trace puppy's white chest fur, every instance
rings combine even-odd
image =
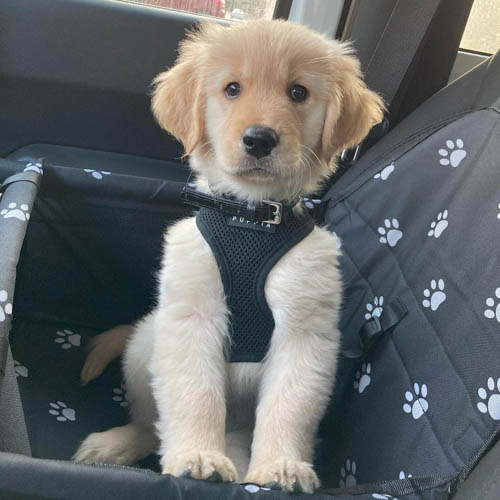
[[[308,342],[314,338],[321,339],[327,344],[337,343],[338,337],[336,326],[338,309],[341,296],[341,283],[337,268],[338,248],[338,238],[326,230],[316,227],[311,233],[283,256],[270,271],[265,286],[265,297],[276,321],[268,357],[261,363],[229,363],[227,385],[229,401],[251,400],[257,393],[260,380],[270,357],[280,356],[288,364],[297,353],[292,353],[280,352],[284,347],[301,349],[308,347]],[[182,221],[170,230],[165,241],[167,245],[160,280],[161,286],[160,307],[181,307],[188,304],[197,304],[195,313],[202,320],[209,317],[217,323],[220,346],[227,341],[228,312],[222,283],[216,261],[210,248],[196,226],[195,217]],[[192,342],[198,335],[194,334],[186,342]],[[323,363],[318,355],[317,364]],[[288,335],[290,342],[283,342]],[[331,358],[325,362],[332,362]]]

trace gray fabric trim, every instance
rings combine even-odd
[[[6,374],[0,389],[0,450],[31,456],[31,452],[23,410],[16,378],[14,364],[11,352],[9,347],[7,357]]]
[[[16,269],[27,228],[27,224],[38,188],[39,181],[43,170],[42,165],[30,164],[19,164],[19,172],[26,171],[26,180],[18,180],[6,186],[0,198],[0,255],[2,259],[2,272],[0,276],[0,450],[30,455],[31,454],[22,405],[16,378],[15,367],[8,341],[12,318],[12,309]]]

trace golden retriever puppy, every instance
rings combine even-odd
[[[82,374],[85,383],[98,375],[112,358],[116,357],[127,339],[123,367],[131,408],[131,424],[88,436],[75,455],[75,460],[130,464],[154,451],[159,451],[163,473],[196,478],[271,484],[288,491],[313,492],[320,484],[311,464],[314,439],[333,387],[339,346],[338,312],[341,301],[341,280],[337,269],[338,241],[328,230],[316,227],[276,262],[265,281],[265,298],[273,316],[275,325],[269,349],[262,362],[229,363],[224,356],[228,341],[229,313],[218,263],[192,217],[175,224],[166,234],[163,266],[159,278],[159,299],[157,308],[134,327],[119,327],[96,338]],[[343,149],[357,145],[383,116],[383,101],[362,82],[359,65],[349,46],[289,22],[260,20],[224,26],[206,23],[182,42],[176,65],[156,78],[151,108],[159,124],[183,143],[200,190],[254,204],[269,200],[289,202],[315,190],[332,171],[336,155]]]

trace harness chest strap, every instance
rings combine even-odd
[[[296,217],[290,209],[281,224],[275,225],[268,222],[256,222],[241,216],[229,215],[224,212],[201,207],[196,217],[197,226],[210,247],[218,265],[230,314],[229,334],[231,342],[225,358],[232,362],[261,362],[268,351],[274,327],[274,319],[265,297],[264,289],[267,276],[279,259],[312,231],[315,224],[308,212]]]

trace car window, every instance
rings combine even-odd
[[[124,1],[131,1],[138,3],[150,5],[155,7],[178,10],[197,14],[217,17],[235,21],[249,19],[266,18],[271,19],[273,16],[277,0],[121,0]]]
[[[475,0],[472,7],[471,11],[460,45],[460,50],[467,50],[489,54],[495,53],[500,47],[500,0]]]

